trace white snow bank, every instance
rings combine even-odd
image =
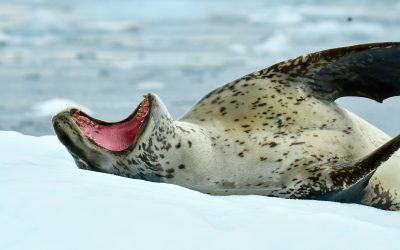
[[[55,98],[48,100],[38,103],[33,106],[33,114],[37,116],[52,116],[58,112],[69,107],[77,107],[84,111],[89,113],[93,113],[91,110],[81,105],[80,105],[73,101],[66,99]]]
[[[339,249],[400,249],[400,213],[384,211],[363,206],[313,201],[301,201],[255,196],[214,197],[173,185],[151,183],[77,169],[69,155],[55,137],[31,137],[12,132],[0,132],[0,249],[57,249],[74,250],[147,249],[174,250],[219,249]]]

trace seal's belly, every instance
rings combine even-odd
[[[342,130],[320,129],[310,129],[297,133],[280,132],[276,133],[266,132],[261,132],[247,140],[240,136],[235,137],[231,134],[222,140],[225,144],[213,148],[218,152],[214,156],[212,162],[202,166],[198,165],[190,175],[196,176],[187,183],[184,182],[180,184],[196,190],[216,195],[245,194],[253,194],[284,197],[289,197],[295,190],[300,188],[310,176],[309,170],[319,166],[328,167],[338,165],[356,160],[367,155],[391,138],[387,135],[355,115],[348,111],[344,110],[348,115],[347,123],[353,125]],[[235,145],[230,147],[226,145]]]
[[[343,132],[331,131],[310,130],[302,133],[301,135],[294,136],[289,134],[284,137],[276,138],[272,141],[267,140],[257,141],[247,141],[238,153],[226,149],[222,152],[218,153],[218,157],[213,158],[213,162],[203,165],[198,165],[193,171],[188,174],[188,183],[185,183],[186,177],[182,176],[179,179],[184,181],[180,184],[200,191],[215,194],[251,194],[272,195],[277,190],[289,188],[298,188],[302,183],[298,182],[308,177],[309,173],[309,169],[315,166],[340,164],[367,154],[373,148],[370,144],[362,147],[356,147],[360,144],[365,142],[361,140],[356,140],[351,136]],[[274,138],[270,134],[267,138]]]

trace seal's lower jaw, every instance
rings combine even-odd
[[[81,131],[82,135],[95,144],[100,147],[115,152],[120,152],[128,149],[134,146],[144,127],[150,112],[150,103],[149,99],[146,95],[144,99],[132,114],[127,118],[119,122],[110,123],[95,119],[78,110],[74,109],[71,110],[71,115],[72,119],[78,126]]]

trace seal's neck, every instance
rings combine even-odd
[[[131,175],[127,177],[138,179],[142,179],[157,182],[175,183],[175,175],[180,174],[192,166],[187,166],[187,159],[196,153],[196,147],[200,146],[199,140],[206,137],[201,128],[194,124],[178,121],[174,121],[167,116],[163,119],[159,120],[151,120],[141,140],[137,144],[135,149],[129,156],[124,164],[129,166]]]

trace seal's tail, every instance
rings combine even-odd
[[[348,203],[359,203],[363,195],[363,189],[367,186],[370,179],[380,165],[391,157],[400,147],[400,135],[397,136],[368,155],[353,163],[351,167],[347,166],[341,166],[334,167],[330,174],[332,181],[336,187],[344,187],[339,190],[333,190],[319,199]]]

